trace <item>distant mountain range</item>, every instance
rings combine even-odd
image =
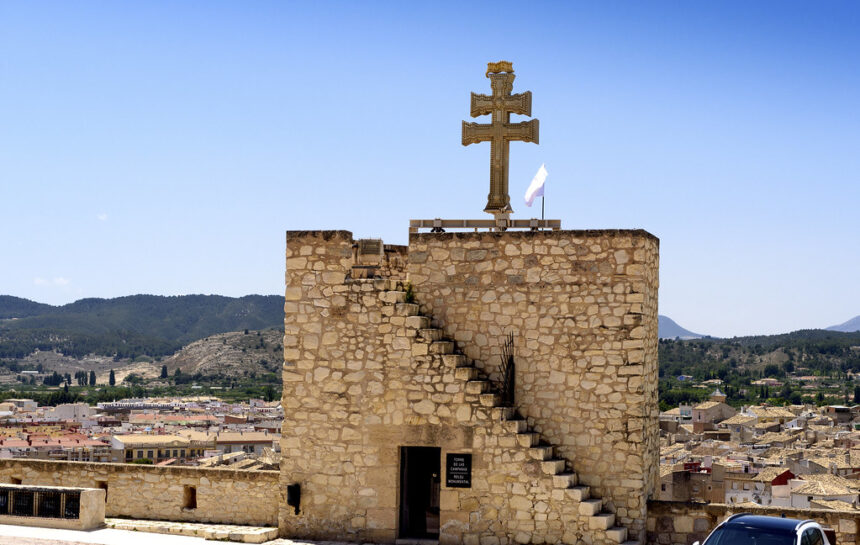
[[[56,351],[73,358],[95,355],[131,361],[140,356],[159,358],[172,355],[185,346],[212,335],[245,330],[283,329],[283,297],[279,295],[252,295],[236,298],[213,295],[163,296],[137,295],[108,299],[84,299],[62,306],[52,306],[17,297],[0,295],[0,361],[21,360],[37,351],[46,352]],[[659,315],[658,334],[661,339],[698,339],[708,337],[684,328],[667,316]],[[860,332],[860,315],[844,323],[821,330],[810,330],[794,333],[817,339],[827,332]],[[793,333],[779,336],[762,336],[745,338],[760,344],[782,341]],[[181,363],[186,369],[191,364]]]
[[[25,299],[12,296],[0,295],[0,320],[5,319],[22,318],[50,312],[55,308],[50,305],[39,303]]]
[[[135,295],[110,299],[84,299],[62,306],[46,305],[11,296],[0,296],[0,358],[21,359],[37,350],[45,351],[57,350],[67,355],[78,357],[94,354],[133,359],[142,355],[158,357],[172,354],[186,344],[214,334],[247,329],[283,328],[283,295],[252,295],[236,298],[213,295],[161,296]]]
[[[851,332],[860,331],[860,315],[859,315],[841,324],[832,326],[825,329],[832,331]]]
[[[682,327],[669,317],[663,315],[659,315],[658,324],[658,336],[662,339],[678,339],[685,340],[702,338],[710,336],[692,332]],[[818,331],[833,331],[850,333],[860,331],[860,316],[857,316],[841,324],[832,326]]]
[[[658,337],[662,339],[679,339],[684,340],[701,338],[706,336],[692,332],[682,327],[669,317],[662,315],[658,315]]]

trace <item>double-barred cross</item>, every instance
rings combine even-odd
[[[511,94],[512,86],[515,76],[510,62],[488,63],[487,77],[491,80],[492,95],[471,93],[471,117],[492,114],[492,122],[488,124],[462,122],[462,145],[466,145],[487,141],[491,142],[490,187],[487,205],[483,211],[496,215],[507,214],[513,211],[510,205],[508,185],[509,141],[539,142],[539,121],[535,119],[518,123],[510,123],[510,114],[531,115],[531,92],[527,91],[521,94]]]

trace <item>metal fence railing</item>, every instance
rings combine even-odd
[[[53,518],[76,519],[80,518],[80,500],[81,492],[77,490],[54,490],[34,487],[30,489],[17,486],[15,487],[0,487],[0,515],[9,515],[23,517]]]
[[[47,518],[61,518],[62,511],[61,506],[63,502],[63,494],[59,492],[37,492],[37,507],[36,516]]]
[[[77,519],[80,515],[80,493],[68,493],[64,495],[64,500],[63,518],[72,519]]]

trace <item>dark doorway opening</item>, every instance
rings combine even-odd
[[[105,503],[107,503],[108,497],[108,483],[105,481],[97,481],[97,487],[104,490],[105,492]]]
[[[400,538],[411,538],[438,539],[439,533],[439,500],[441,484],[440,448],[432,447],[401,447],[400,452],[401,463],[400,478]]]
[[[183,508],[188,509],[197,509],[197,500],[196,487],[192,486],[184,486],[183,504]]]

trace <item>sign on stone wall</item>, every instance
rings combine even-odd
[[[472,454],[466,454],[448,453],[446,457],[446,486],[454,488],[471,488]]]

